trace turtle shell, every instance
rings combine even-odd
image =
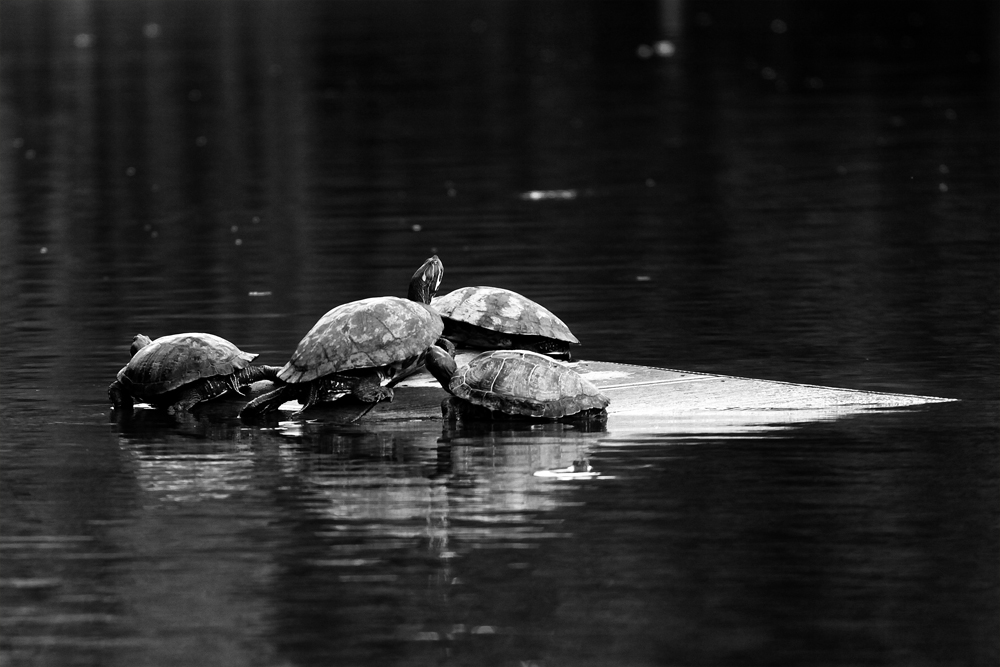
[[[584,410],[605,408],[610,402],[595,385],[570,368],[544,355],[524,350],[496,350],[482,353],[471,359],[467,365],[457,369],[449,384],[450,393],[473,404],[507,413],[538,417],[559,418],[575,414]]]
[[[541,336],[571,343],[580,343],[565,323],[543,306],[511,290],[485,286],[476,286],[457,289],[432,301],[432,307],[444,317],[506,334]]]
[[[329,374],[354,369],[376,368],[407,360],[422,353],[442,335],[443,323],[439,315],[424,304],[397,297],[374,297],[344,304],[329,311],[319,320],[300,342],[291,359],[278,373],[279,379],[291,383],[307,382]]]
[[[132,393],[139,397],[149,397],[161,395],[197,380],[223,375],[230,375],[241,369],[248,367],[257,354],[243,352],[232,343],[216,335],[204,333],[182,333],[160,337],[138,350],[129,362],[118,374],[118,380],[131,388]]]

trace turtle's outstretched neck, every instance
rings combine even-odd
[[[443,264],[437,255],[433,255],[424,262],[411,278],[407,296],[409,300],[429,305],[440,286],[443,279],[444,271]]]
[[[456,363],[453,357],[446,351],[437,345],[432,345],[427,351],[424,362],[427,369],[442,386],[445,390],[449,389],[450,382],[457,369]]]

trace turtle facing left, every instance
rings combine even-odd
[[[484,352],[474,357],[464,366],[458,367],[453,357],[435,344],[426,352],[426,367],[451,396],[442,402],[442,414],[448,422],[463,419],[495,419],[509,417],[549,420],[571,418],[580,420],[605,421],[610,401],[597,387],[574,370],[545,355],[525,350],[497,350]]]
[[[116,409],[131,409],[134,400],[140,400],[167,409],[170,413],[189,410],[198,403],[220,397],[230,391],[242,396],[244,388],[260,380],[274,380],[277,376],[278,367],[250,364],[258,355],[242,351],[226,339],[208,333],[180,333],[161,337],[154,340],[142,334],[136,335],[130,349],[132,357],[128,364],[119,371],[117,378],[108,388],[109,398]]]

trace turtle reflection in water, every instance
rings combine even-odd
[[[502,288],[479,286],[457,289],[432,301],[431,306],[440,313],[444,322],[444,337],[458,345],[479,349],[519,349],[537,352],[571,360],[570,345],[580,343],[564,322],[543,306],[513,291]]]
[[[119,371],[117,378],[108,388],[109,398],[116,409],[131,409],[135,398],[159,407],[165,407],[169,413],[189,410],[199,403],[220,397],[230,392],[242,395],[245,388],[260,380],[275,380],[279,369],[275,367],[250,364],[259,355],[244,352],[226,339],[208,333],[180,333],[161,337],[153,340],[143,334],[135,335],[130,349],[132,357],[128,364]]]
[[[426,367],[452,396],[442,403],[443,416],[450,421],[458,419],[495,419],[510,416],[525,418],[553,420],[570,418],[583,421],[606,421],[606,408],[610,402],[595,385],[570,368],[544,355],[524,350],[497,350],[480,353],[459,369],[452,356],[436,345],[427,351]]]
[[[303,409],[350,394],[364,403],[372,404],[393,399],[392,385],[419,367],[429,346],[438,341],[443,331],[443,324],[439,315],[428,306],[443,277],[443,264],[435,254],[412,275],[407,299],[389,296],[364,299],[341,305],[327,312],[301,340],[291,358],[278,373],[279,387],[248,402],[241,412],[242,417],[252,419],[276,410],[286,401],[295,399],[304,404]]]

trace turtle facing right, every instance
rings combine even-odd
[[[290,360],[278,372],[278,388],[248,402],[241,412],[241,417],[253,419],[278,409],[283,402],[295,399],[304,405],[303,409],[350,394],[364,403],[374,404],[393,399],[392,386],[423,363],[424,352],[441,337],[443,326],[441,317],[428,305],[441,282],[444,270],[442,263],[436,255],[427,259],[412,276],[407,298],[388,296],[363,299],[340,305],[327,312],[300,341]]]
[[[510,290],[495,287],[477,286],[457,289],[432,301],[432,307],[441,314],[445,326],[443,337],[458,345],[479,349],[523,349],[571,360],[570,344],[580,344],[566,324],[550,311],[534,301]]]

